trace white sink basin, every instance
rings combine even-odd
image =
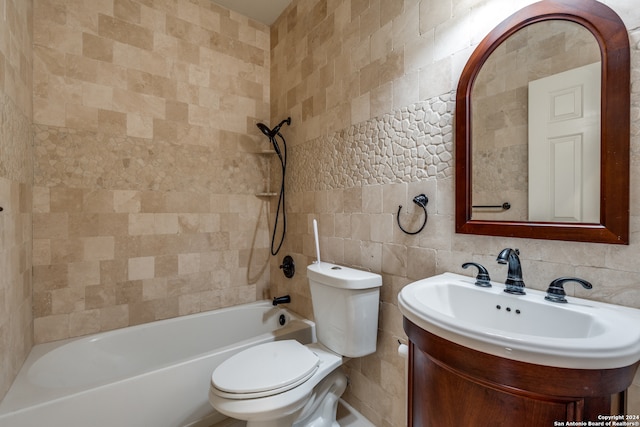
[[[453,342],[479,351],[514,360],[548,366],[587,369],[607,369],[628,366],[640,360],[640,310],[567,296],[568,304],[553,303],[543,299],[547,293],[531,289],[525,289],[526,295],[518,296],[505,293],[503,284],[492,282],[492,288],[482,288],[474,285],[475,278],[451,273],[445,273],[440,275],[414,282],[403,288],[398,297],[400,310],[407,319],[427,331]]]

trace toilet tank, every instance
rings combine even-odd
[[[380,288],[382,284],[382,277],[377,274],[325,262],[311,264],[307,268],[307,274],[310,286],[317,337],[319,342],[337,354],[349,357],[361,357],[375,352],[377,340],[378,316]]]

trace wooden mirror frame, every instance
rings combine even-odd
[[[501,23],[485,37],[472,54],[463,71],[457,88],[455,125],[456,207],[456,233],[616,244],[629,244],[629,176],[630,124],[630,58],[628,33],[620,17],[609,7],[594,0],[544,0],[521,9]],[[472,177],[471,93],[477,75],[490,54],[511,35],[529,25],[546,20],[565,20],[580,24],[591,32],[599,45],[602,59],[601,114],[601,150],[600,223],[568,223],[480,220],[472,220]]]

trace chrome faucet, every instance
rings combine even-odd
[[[501,251],[496,260],[500,264],[508,264],[508,271],[507,278],[505,282],[506,286],[504,292],[519,295],[524,295],[525,293],[524,289],[525,284],[522,278],[522,274],[521,263],[519,257],[519,250],[517,249],[506,248]]]

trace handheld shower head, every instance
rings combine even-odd
[[[260,130],[264,134],[268,137],[271,138],[271,130],[263,123],[257,123],[257,126]]]
[[[286,119],[281,121],[277,126],[272,129],[270,129],[263,123],[257,123],[257,126],[261,131],[265,135],[270,138],[274,138],[278,133],[281,128],[284,124],[290,125],[291,123],[291,119],[290,117]]]

